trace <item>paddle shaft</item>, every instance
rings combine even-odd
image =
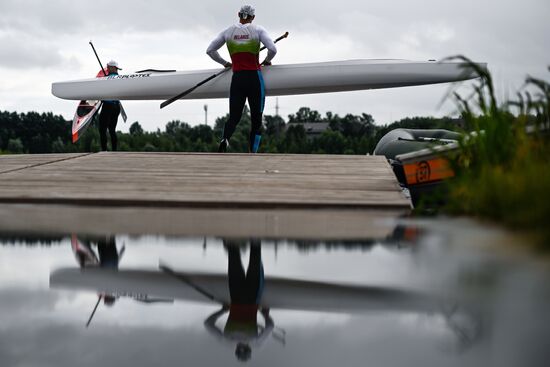
[[[108,76],[102,64],[98,55],[92,42],[93,41],[89,41],[90,46],[91,46],[94,53],[104,75],[106,77]]]
[[[170,268],[164,265],[159,265],[159,268],[164,272],[168,274],[185,283],[196,291],[212,301],[222,304],[222,305],[227,303],[218,299],[213,295],[197,285],[185,276],[181,274],[176,273]]]
[[[221,71],[217,73],[212,75],[206,79],[205,79],[199,83],[187,90],[178,95],[174,96],[160,104],[161,109],[176,101],[177,100],[182,98],[204,84],[220,75],[230,69],[226,67]]]
[[[226,66],[223,70],[215,74],[214,74],[200,82],[194,86],[179,94],[161,103],[160,107],[161,109],[165,107],[179,99],[184,97],[199,87],[229,70]],[[283,39],[288,37],[289,32],[285,32],[285,34],[276,39],[273,43],[276,43]],[[264,46],[259,50],[261,51],[267,48]]]
[[[89,327],[90,324],[102,298],[101,294],[100,296],[99,294],[97,302],[86,324],[86,328]]]

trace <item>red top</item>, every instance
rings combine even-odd
[[[96,78],[103,77],[110,74],[109,73],[108,68],[104,68],[106,69],[101,70],[97,73]]]

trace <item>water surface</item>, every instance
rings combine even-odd
[[[466,221],[424,221],[388,222],[390,236],[386,238],[367,238],[354,241],[252,238],[129,236],[124,234],[88,235],[84,233],[48,234],[3,233],[0,239],[0,354],[3,366],[61,366],[242,365],[275,366],[285,365],[320,366],[546,366],[550,352],[550,274],[547,260],[525,248],[522,239],[494,229],[488,229]],[[236,314],[252,313],[234,306],[237,295],[229,293],[229,278],[236,279],[228,264],[240,258],[250,281],[259,280],[263,284],[252,332],[249,320]],[[260,259],[264,277],[249,264]],[[240,332],[247,347],[236,353]],[[238,283],[243,294],[248,283]]]

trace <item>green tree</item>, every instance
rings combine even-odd
[[[15,138],[13,139],[9,139],[7,146],[7,150],[12,153],[19,154],[24,153],[24,146],[20,138]]]
[[[347,147],[348,140],[338,131],[327,130],[322,133],[320,137],[313,142],[314,149],[316,149],[328,154],[343,154]],[[349,152],[346,154],[350,154]]]
[[[288,115],[288,122],[299,122],[303,123],[308,122],[318,122],[323,121],[319,112],[315,110],[312,110],[308,107],[302,107],[296,112],[298,113],[294,114]]]
[[[143,135],[144,133],[144,131],[138,121],[136,121],[130,126],[129,131],[130,135],[136,136]]]
[[[58,137],[52,144],[52,152],[57,153],[63,153],[67,151],[65,145],[60,137]]]
[[[273,116],[269,115],[264,116],[265,124],[265,134],[270,137],[279,138],[283,134],[285,127],[285,122],[280,116],[276,115]]]
[[[281,143],[279,150],[280,151],[288,153],[308,153],[310,152],[306,134],[304,127],[300,124],[290,126],[286,131],[285,138]]]

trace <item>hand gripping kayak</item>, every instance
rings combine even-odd
[[[214,74],[200,82],[194,86],[179,94],[161,103],[160,107],[161,109],[165,107],[179,99],[184,97],[199,87],[211,80],[215,78],[229,70],[229,66],[220,71]],[[285,31],[285,33],[273,42],[276,43],[283,39],[288,37],[289,33]],[[261,51],[267,47],[263,46],[260,50]]]

